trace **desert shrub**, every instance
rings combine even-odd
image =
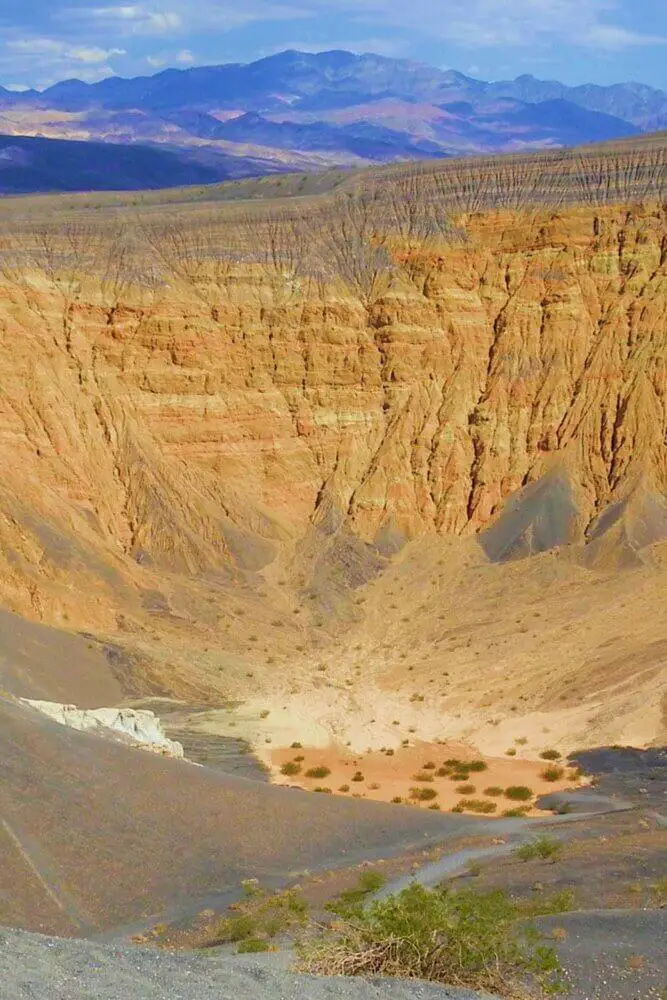
[[[452,770],[460,770],[463,765],[459,759],[451,758],[444,762],[444,766]]]
[[[508,756],[513,757],[517,755],[517,752],[515,748],[509,748],[509,749],[505,751],[505,755]]]
[[[428,889],[414,883],[397,895],[373,902],[365,908],[359,903],[333,929],[301,948],[301,967],[306,971],[327,975],[362,976],[372,978],[387,976],[423,980],[496,993],[504,997],[517,996],[528,979],[546,991],[553,991],[561,985],[560,967],[554,950],[540,943],[534,931],[525,925],[522,907],[501,890],[483,893],[472,890]]]
[[[364,775],[359,771],[358,771],[353,775],[351,780],[354,782],[362,782],[366,779],[364,779]]]
[[[362,873],[356,886],[343,892],[334,900],[324,905],[325,909],[341,917],[351,918],[361,911],[368,897],[379,891],[386,884],[386,879],[381,873],[374,871]]]
[[[271,950],[271,946],[268,941],[260,938],[251,938],[240,942],[237,949],[237,953],[239,954],[262,953]]]
[[[433,762],[427,762],[422,765],[423,770],[435,770],[437,765]]]
[[[436,773],[438,777],[447,777],[451,774],[451,770],[444,766],[437,769]]]
[[[497,803],[486,800],[480,799],[463,798],[457,804],[452,811],[461,812],[468,811],[483,814],[490,814],[497,811]]]
[[[283,775],[291,776],[299,774],[301,772],[301,768],[300,764],[292,761],[289,761],[282,765],[280,770]]]
[[[497,786],[490,786],[484,789],[484,794],[488,796],[497,797],[503,795],[504,791],[503,787]]]
[[[656,882],[651,884],[650,888],[653,900],[658,906],[662,907],[667,906],[667,877],[663,877]]]
[[[449,776],[451,781],[456,782],[467,781],[469,777],[469,773],[465,771],[458,771],[453,773]]]
[[[432,788],[420,788],[414,787],[410,789],[410,798],[417,801],[429,801],[437,797],[438,791]]]
[[[312,790],[316,793],[325,794],[333,794],[331,787],[317,786]]]
[[[305,924],[307,919],[307,907],[301,896],[292,889],[269,897],[255,884],[245,884],[245,899],[238,905],[239,911],[232,916],[220,920],[212,929],[205,943],[210,947],[226,943],[238,944],[238,951],[265,951],[270,947],[269,942],[278,935]],[[264,947],[258,945],[263,941]]]
[[[562,851],[562,843],[546,836],[541,836],[532,841],[521,845],[514,852],[515,856],[522,861],[556,859]]]
[[[404,801],[403,800],[401,796],[396,796],[391,800],[393,804],[400,804]]]
[[[305,777],[310,778],[323,778],[328,776],[331,774],[331,770],[327,767],[322,765],[322,766],[313,767],[305,772]]]
[[[553,761],[561,759],[561,753],[558,751],[553,749],[549,749],[540,753],[541,759],[549,761]]]
[[[460,794],[465,795],[473,795],[476,791],[476,787],[471,784],[463,784],[456,787],[456,791]]]
[[[428,808],[429,810],[434,811],[441,811],[441,805],[437,803],[432,803]]]
[[[298,742],[293,742],[291,745],[291,749],[302,749],[302,743]]]
[[[350,788],[349,784],[344,784],[339,787],[339,792],[344,793],[349,792]]]
[[[471,772],[476,772],[474,773],[482,772],[488,769],[488,765],[485,761],[481,760],[474,760],[465,764],[465,769]]]
[[[557,766],[550,766],[541,771],[540,777],[547,782],[555,782],[561,780],[563,777],[565,772],[563,767]]]
[[[525,818],[526,814],[529,812],[529,808],[523,807],[518,807],[503,811],[502,816],[505,818]]]
[[[417,773],[413,775],[413,780],[421,782],[434,782],[434,777],[432,773],[422,771]]]
[[[513,801],[528,801],[533,798],[533,793],[531,789],[526,786],[509,786],[505,791],[505,797]]]

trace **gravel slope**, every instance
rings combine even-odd
[[[212,956],[174,954],[127,947],[109,947],[81,940],[54,939],[17,931],[1,931],[0,936],[0,997],[4,1000],[132,1000],[482,1000],[482,995],[465,990],[451,990],[420,983],[389,980],[328,979],[297,975],[280,968],[280,962],[267,961],[265,956],[219,958]]]

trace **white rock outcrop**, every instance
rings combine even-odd
[[[78,731],[95,732],[99,735],[114,735],[130,741],[141,748],[180,758],[184,756],[182,744],[167,738],[159,718],[152,711],[121,708],[80,709],[76,706],[37,700],[22,699],[22,701],[56,722]]]

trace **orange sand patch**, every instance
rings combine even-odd
[[[328,789],[334,794],[387,802],[400,798],[402,804],[420,808],[429,808],[437,804],[442,811],[451,811],[463,799],[477,799],[496,804],[496,810],[488,815],[501,817],[504,811],[520,807],[530,807],[527,816],[551,815],[530,805],[535,798],[546,793],[575,787],[580,783],[566,767],[563,779],[553,782],[546,781],[541,775],[554,762],[519,759],[482,757],[467,745],[418,742],[412,745],[395,749],[393,754],[380,750],[357,754],[335,745],[325,748],[275,748],[267,755],[273,783],[285,785],[296,785],[307,790]],[[476,772],[472,770],[466,780],[451,780],[455,770],[447,775],[439,775],[438,770],[449,760],[460,760],[464,765],[473,761],[484,761],[487,769]],[[510,786],[526,786],[535,794],[529,802],[511,801],[504,795],[487,795],[485,789],[495,787],[505,790]],[[432,789],[438,794],[425,801],[415,800],[411,789]],[[284,775],[280,769],[291,761],[299,765],[300,773],[293,775]],[[307,777],[307,771],[319,767],[328,768],[330,773],[322,777]],[[474,791],[461,791],[461,786],[474,786]],[[354,780],[355,775],[361,775],[363,780]],[[425,775],[433,780],[421,780]]]

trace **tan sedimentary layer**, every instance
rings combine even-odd
[[[559,214],[474,216],[461,220],[469,239],[429,250],[396,252],[396,272],[389,291],[368,307],[348,287],[270,277],[251,265],[239,266],[216,284],[175,279],[155,291],[129,287],[120,299],[93,278],[73,288],[42,273],[4,279],[0,296],[1,387],[0,597],[5,607],[44,621],[121,638],[142,660],[146,675],[176,694],[216,700],[222,693],[296,698],[315,684],[322,660],[337,677],[332,699],[346,715],[351,675],[363,694],[365,684],[410,694],[417,660],[420,686],[450,670],[447,711],[455,716],[471,671],[478,714],[489,690],[489,713],[523,694],[522,715],[544,710],[551,667],[568,677],[574,664],[586,664],[576,684],[586,696],[599,696],[614,676],[614,694],[597,699],[596,716],[615,706],[599,735],[632,718],[626,684],[650,687],[647,739],[661,732],[667,635],[657,614],[664,582],[659,531],[638,558],[632,586],[615,575],[631,515],[598,544],[592,564],[566,554],[554,567],[548,554],[508,567],[493,567],[473,537],[493,522],[511,495],[546,476],[561,477],[572,503],[567,539],[575,549],[602,510],[630,497],[630,509],[666,492],[667,292],[667,222],[662,208],[571,209]],[[593,654],[608,633],[610,594],[631,618],[617,675],[605,667],[619,652],[609,647],[596,667]],[[576,636],[559,634],[559,607],[577,592]],[[545,602],[547,621],[517,624],[521,613]],[[562,707],[577,712],[577,732],[586,732],[590,710],[569,703]],[[409,566],[410,551],[431,568],[428,582]],[[407,581],[408,593],[389,595],[391,572]],[[427,712],[414,701],[406,713]],[[440,702],[426,707],[441,718]]]

